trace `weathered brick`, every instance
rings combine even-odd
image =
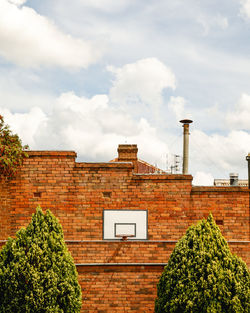
[[[133,172],[134,158],[132,162],[91,163],[75,163],[76,154],[71,151],[30,151],[25,163],[15,179],[10,180],[0,179],[0,246],[10,236],[14,235],[19,228],[28,224],[36,207],[39,203],[44,210],[49,209],[58,217],[63,227],[66,243],[74,258],[79,274],[79,279],[83,292],[83,312],[153,312],[156,287],[159,277],[177,241],[191,224],[208,216],[209,212],[213,213],[215,220],[221,221],[219,227],[229,243],[231,250],[239,255],[250,265],[249,202],[249,192],[247,188],[239,187],[192,187],[192,175],[140,174]],[[102,240],[102,219],[104,209],[148,209],[148,240],[142,241],[112,241]],[[120,265],[126,263],[131,265]]]

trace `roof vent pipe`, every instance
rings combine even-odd
[[[248,153],[248,156],[247,154],[246,159],[248,163],[248,187],[250,190],[250,153]]]
[[[188,173],[188,168],[189,150],[189,134],[190,136],[189,129],[189,124],[193,122],[194,121],[187,119],[185,119],[180,121],[183,125],[183,168],[182,173],[183,175],[187,175]]]
[[[238,173],[230,173],[230,186],[238,186]]]

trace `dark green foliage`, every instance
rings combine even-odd
[[[209,312],[212,313],[218,313],[222,312],[229,313],[235,312],[250,313],[250,274],[245,263],[236,256],[231,254],[228,245],[214,221],[211,214],[207,220],[202,220],[196,225],[191,226],[183,237],[177,244],[162,275],[158,284],[157,297],[155,304],[155,313],[175,312],[182,313],[188,312],[197,313]]]
[[[32,217],[32,222],[25,228],[17,232],[15,240],[10,238],[0,252],[0,313],[7,313],[75,313],[80,312],[81,304],[81,289],[78,282],[76,269],[72,257],[68,251],[64,241],[62,228],[58,221],[48,209],[45,215],[39,207],[36,212]]]
[[[24,158],[28,156],[26,151],[28,148],[28,146],[22,146],[22,143],[19,137],[11,132],[8,125],[5,125],[3,117],[0,114],[0,174],[4,175],[4,176],[9,178],[13,176],[22,164]]]

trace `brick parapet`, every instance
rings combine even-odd
[[[173,174],[159,174],[155,173],[149,174],[145,174],[135,173],[137,174],[133,174],[133,179],[138,180],[161,180],[172,181],[177,181],[181,180],[181,181],[185,180],[191,182],[193,178],[191,175]],[[191,189],[191,184],[190,187]]]
[[[74,158],[74,160],[77,156],[76,152],[72,151],[58,151],[52,150],[54,151],[46,150],[34,150],[30,151],[27,151],[28,157],[32,158],[36,157],[40,157],[42,158],[46,157],[59,158]]]
[[[192,186],[192,194],[201,195],[199,194],[206,193],[236,193],[234,192],[239,193],[237,192],[244,193],[249,193],[249,189],[247,187],[235,186],[230,186],[226,187],[222,186]]]
[[[91,163],[80,162],[75,164],[75,169],[80,169],[82,168],[91,169],[93,168],[101,170],[104,169],[112,169],[110,170],[117,169],[133,169],[133,163],[131,162],[118,162],[92,163]]]

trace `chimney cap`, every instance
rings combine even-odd
[[[238,173],[231,173],[229,174],[230,176],[230,186],[238,186]]]
[[[137,144],[120,144],[119,143],[118,148],[126,148],[130,149],[133,148],[137,148]]]
[[[193,122],[192,120],[188,119],[187,119],[180,120],[180,123],[187,124],[189,124]]]
[[[229,176],[232,177],[238,177],[240,175],[237,173],[230,173]]]

